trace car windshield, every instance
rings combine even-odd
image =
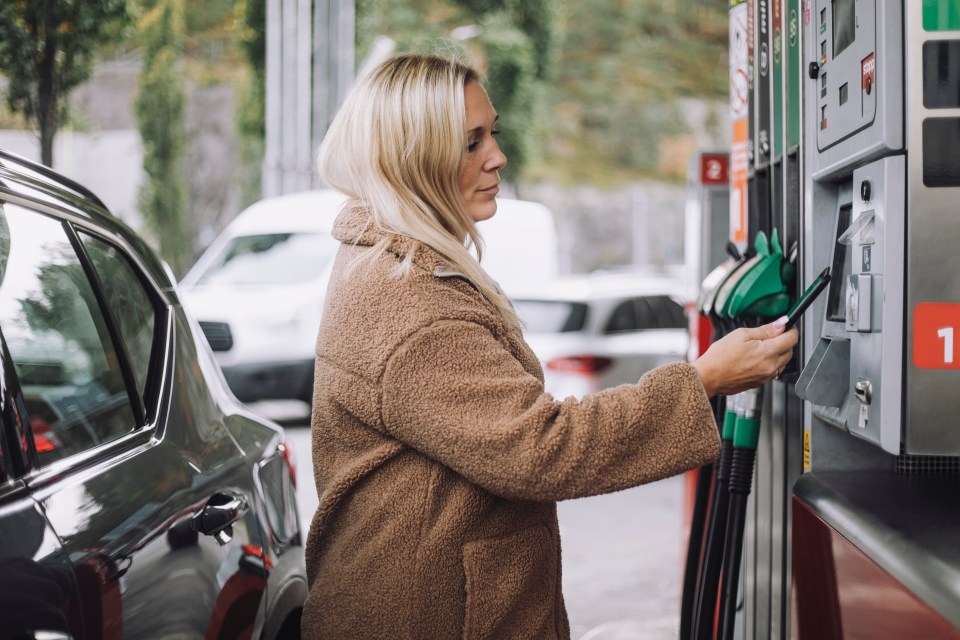
[[[197,282],[201,285],[226,284],[231,285],[262,285],[291,284],[309,281],[319,276],[337,250],[339,243],[329,235],[321,233],[274,233],[236,237],[231,240],[210,267],[206,269]]]
[[[586,323],[587,307],[584,303],[563,301],[523,300],[513,300],[517,312],[524,324],[527,332],[534,333],[548,333],[571,332],[582,330]]]

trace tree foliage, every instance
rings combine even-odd
[[[54,137],[67,116],[67,96],[71,90],[91,76],[96,48],[108,40],[122,36],[131,19],[126,0],[3,0],[0,4],[0,70],[10,79],[7,98],[10,108],[38,124],[41,141],[41,161],[52,167]]]
[[[387,35],[397,41],[399,51],[409,50],[460,54],[483,72],[488,93],[500,116],[501,136],[498,141],[509,162],[502,174],[508,182],[515,182],[525,165],[539,155],[535,121],[542,108],[540,102],[552,67],[554,28],[557,0],[357,0],[358,50],[361,58],[376,35]],[[453,43],[460,51],[451,52],[451,33],[454,28],[471,24],[481,27],[479,36],[463,43]]]
[[[489,96],[499,115],[498,127],[501,131],[498,142],[509,163],[500,172],[503,179],[515,184],[521,170],[535,153],[534,120],[537,98],[540,94],[536,80],[537,65],[531,40],[504,14],[499,12],[482,21],[483,29],[480,40],[487,58],[485,83]]]
[[[386,34],[398,42],[401,49],[414,47],[419,40],[449,37],[451,28],[472,23],[484,27],[480,36],[463,44],[486,73],[486,85],[503,122],[501,138],[512,176],[545,177],[566,182],[612,183],[644,177],[662,178],[660,151],[666,141],[684,136],[687,125],[680,103],[687,97],[722,101],[727,94],[727,3],[723,0],[604,0],[596,3],[571,0],[358,0],[358,47],[361,54],[377,34]],[[529,74],[514,83],[518,73]]]
[[[182,0],[161,0],[142,19],[140,27],[144,50],[144,57],[135,109],[144,149],[143,167],[148,177],[140,191],[140,207],[149,228],[158,240],[160,253],[168,262],[177,275],[181,275],[191,260],[192,249],[186,207],[186,188],[182,165],[185,143],[184,122],[186,99],[182,78],[183,14]]]
[[[241,206],[245,206],[261,198],[261,167],[265,146],[266,66],[266,0],[236,0],[235,11],[240,28],[240,40],[249,71],[245,82],[240,90],[235,116],[239,138],[240,162],[237,168],[237,184]]]
[[[727,94],[728,75],[726,3],[717,1],[667,0],[634,0],[630,2],[565,2],[559,27],[563,35],[557,56],[556,73],[549,89],[550,114],[544,120],[548,127],[544,154],[548,163],[540,172],[571,181],[606,182],[658,176],[661,142],[684,133],[687,125],[681,109],[681,99],[689,97],[722,100]]]

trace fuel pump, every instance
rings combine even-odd
[[[745,506],[752,479],[752,464],[759,422],[760,392],[756,390],[728,399],[721,434],[721,455],[716,466],[713,506],[710,511],[708,534],[697,585],[692,638],[711,638],[721,565],[724,566],[724,577],[739,574],[739,551],[742,540]],[[772,318],[783,314],[789,306],[790,298],[785,282],[792,281],[794,274],[793,266],[785,262],[777,231],[773,230],[769,240],[764,232],[758,232],[754,244],[755,255],[721,272],[712,273],[701,300],[703,311],[713,317],[720,333],[725,333],[739,325],[756,324],[762,318]],[[725,578],[723,584],[729,600],[736,601],[736,581]],[[733,505],[735,518],[727,522],[728,505]],[[735,470],[733,484],[729,483],[731,469]],[[725,566],[734,561],[737,568]],[[728,495],[728,488],[736,493]],[[743,447],[746,452],[736,452]]]
[[[685,565],[681,599],[680,624],[680,638],[690,638],[694,628],[699,594],[703,592],[702,581],[705,577],[703,563],[706,557],[702,555],[708,527],[712,527],[715,520],[711,515],[717,511],[717,498],[713,486],[722,486],[722,482],[713,478],[720,476],[726,456],[723,451],[728,446],[724,445],[718,463],[706,465],[698,470]],[[743,264],[746,260],[733,243],[727,243],[727,251],[729,258],[710,272],[703,280],[697,303],[698,315],[708,320],[712,333],[710,343],[722,337],[723,330],[714,311],[714,304],[719,289]],[[727,407],[726,398],[716,395],[710,402],[718,425],[724,418]],[[728,442],[724,438],[725,429],[721,427],[721,442]],[[709,506],[710,496],[714,496],[713,507]]]
[[[723,436],[727,429],[721,426],[721,440],[724,444],[718,462],[701,468],[698,474],[685,567],[681,603],[680,638],[693,638],[700,603],[700,599],[705,590],[704,581],[709,574],[705,564],[710,555],[704,553],[710,546],[704,542],[714,537],[713,530],[716,526],[718,504],[725,509],[727,500],[719,501],[714,487],[724,487],[726,475],[724,463],[729,458],[724,452],[729,446],[730,436]],[[711,342],[720,339],[727,331],[724,320],[718,315],[716,302],[720,288],[744,266],[747,260],[731,241],[727,246],[728,259],[713,270],[704,278],[697,304],[699,314],[709,320],[713,335]],[[719,425],[729,413],[726,398],[717,395],[711,401],[715,419]],[[707,505],[713,495],[713,507]],[[715,573],[720,572],[718,563]]]
[[[743,572],[743,606],[732,615],[736,594],[724,593],[721,635],[746,638],[901,637],[960,638],[960,517],[954,501],[960,486],[960,358],[955,332],[960,331],[960,257],[955,245],[960,229],[957,205],[960,200],[960,0],[731,0],[731,194],[731,239],[739,229],[778,228],[799,245],[800,280],[810,282],[821,268],[830,266],[830,287],[803,318],[798,372],[768,385],[755,403],[762,425],[741,561],[728,554],[723,585],[733,582],[732,572]],[[772,154],[764,159],[764,135],[772,136]],[[749,304],[737,303],[737,318],[750,314]],[[736,513],[730,509],[727,530],[735,530]],[[772,62],[774,75],[765,77],[764,65]]]
[[[763,389],[759,388],[739,394],[732,438],[732,453],[730,460],[728,493],[729,506],[723,546],[723,573],[720,616],[718,631],[721,638],[732,638],[748,497],[751,490],[763,399]],[[755,324],[784,315],[791,303],[787,283],[793,283],[794,267],[785,261],[777,230],[771,232],[769,243],[762,232],[757,234],[755,248],[760,259],[741,277],[732,289],[724,310],[725,315],[743,325]]]

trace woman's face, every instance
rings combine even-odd
[[[506,157],[501,151],[494,137],[498,132],[494,127],[498,117],[484,89],[476,82],[470,81],[464,87],[467,140],[467,151],[466,158],[459,180],[459,186],[462,197],[473,220],[477,222],[491,218],[495,214],[497,206],[495,198],[499,192],[499,179],[498,172],[506,163]]]

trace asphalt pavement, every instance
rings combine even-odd
[[[682,572],[682,479],[675,477],[663,481],[608,495],[563,502],[558,506],[562,544],[563,588],[573,640],[655,640],[676,638],[679,621],[679,595]],[[274,408],[272,417],[285,420],[288,440],[297,459],[298,501],[303,525],[307,528],[318,503],[312,472],[309,425],[306,421]]]

